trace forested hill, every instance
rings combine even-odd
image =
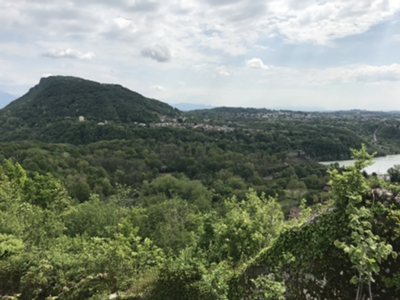
[[[160,115],[173,116],[180,112],[167,104],[157,100],[147,98],[120,85],[108,84],[103,84],[75,77],[55,76],[51,76],[40,80],[39,84],[30,89],[28,93],[16,100],[12,102],[1,111],[1,127],[13,130],[23,126],[34,127],[39,127],[46,126],[50,123],[71,118],[77,121],[79,116],[84,116],[85,120],[98,122],[111,121],[118,123],[147,122],[151,122],[159,120]]]
[[[223,107],[187,112],[182,112],[162,102],[144,97],[119,85],[103,84],[75,77],[51,76],[40,80],[39,84],[30,89],[28,93],[16,100],[0,111],[0,142],[12,142],[24,140],[34,140],[49,143],[68,143],[76,145],[84,145],[106,140],[122,140],[153,139],[159,142],[173,143],[190,142],[200,142],[212,147],[217,146],[223,150],[253,152],[259,150],[266,151],[270,155],[300,150],[310,158],[318,160],[350,159],[349,148],[357,148],[364,142],[370,151],[378,151],[379,155],[396,152],[397,141],[390,138],[398,135],[400,131],[396,121],[397,115],[379,112],[350,111],[346,112],[317,113],[285,111],[276,111],[267,109]],[[382,118],[386,119],[385,123],[381,122]]]

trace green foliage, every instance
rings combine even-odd
[[[69,236],[73,237],[75,236],[86,235],[90,237],[110,237],[115,231],[116,224],[118,220],[118,208],[116,203],[102,203],[96,195],[92,195],[90,200],[79,205],[73,206],[65,213],[64,220],[66,228],[65,229],[65,233]],[[127,215],[128,211],[123,214]]]
[[[254,285],[254,290],[252,291],[254,300],[260,299],[271,300],[285,300],[284,293],[285,295],[286,290],[285,286],[283,282],[278,282],[267,276],[259,276],[258,278],[251,280]]]
[[[174,177],[170,175],[167,175],[157,178],[150,183],[146,183],[142,186],[142,190],[143,196],[159,195],[160,194],[165,195],[167,199],[175,197],[179,197],[186,200],[188,202],[197,206],[200,210],[205,211],[209,210],[211,207],[211,194],[203,184],[199,181],[192,181],[184,177],[179,179]]]
[[[390,181],[393,183],[400,183],[400,165],[394,165],[393,167],[388,169],[387,172],[390,177]]]
[[[365,142],[370,150],[377,150],[381,154],[398,151],[399,122],[390,114],[365,112],[304,113],[261,109],[221,108],[184,114],[159,101],[146,98],[117,85],[106,85],[71,77],[45,78],[26,94],[0,112],[0,140],[9,142],[0,144],[0,159],[6,159],[0,170],[0,297],[11,299],[104,299],[116,292],[120,298],[141,299],[349,299],[366,294],[349,282],[367,284],[381,299],[399,299],[399,262],[394,258],[399,250],[400,214],[396,203],[400,188],[373,177],[367,179],[360,173],[371,158],[365,147],[353,153],[357,163],[349,169],[329,172],[312,159],[327,160],[350,158],[351,149]],[[371,188],[386,188],[395,201],[384,205],[371,195]],[[283,211],[301,203],[301,217],[285,222]],[[331,178],[333,192],[322,195],[321,190]],[[396,182],[398,169],[394,167],[389,171],[392,182]],[[163,127],[152,126],[165,116]],[[373,144],[372,139],[376,134],[379,142]],[[77,121],[82,114],[84,122]]]
[[[283,214],[279,204],[271,197],[267,198],[263,195],[259,198],[254,191],[250,191],[244,200],[239,201],[234,197],[226,201],[225,204],[227,211],[226,215],[218,221],[214,223],[213,228],[214,239],[211,251],[218,251],[221,260],[232,260],[235,264],[245,261],[254,256],[262,249],[268,246],[275,237],[278,236],[283,224]]]
[[[196,209],[185,201],[177,198],[174,198],[151,206],[144,211],[144,217],[141,222],[136,223],[140,228],[139,233],[140,235],[149,237],[160,247],[169,252],[177,253],[197,239],[197,235],[202,224],[202,217],[196,213]]]
[[[172,299],[188,297],[187,299],[226,299],[229,288],[228,282],[233,273],[232,262],[237,266],[253,256],[277,236],[282,225],[283,213],[273,198],[259,197],[253,191],[248,193],[245,200],[239,201],[233,198],[225,202],[226,213],[219,216],[209,212],[217,218],[212,229],[215,234],[207,235],[201,203],[207,200],[210,206],[211,194],[199,181],[191,181],[184,177],[165,176],[144,185],[140,192],[144,207],[131,206],[136,202],[131,198],[132,189],[120,187],[118,193],[104,202],[93,194],[87,202],[72,204],[62,184],[50,176],[33,173],[30,178],[19,165],[6,161],[2,169],[7,171],[8,177],[3,171],[0,193],[2,197],[0,231],[1,266],[0,277],[9,279],[0,286],[0,292],[20,294],[21,299],[42,299],[49,297],[64,299],[88,298],[130,289],[136,285],[143,287],[132,291],[137,296],[146,295],[147,299]],[[196,246],[201,239],[203,245],[213,245],[211,254]],[[158,245],[168,253],[168,261]]]
[[[297,184],[301,186],[304,179],[313,175],[317,178],[307,187],[308,191],[313,190],[319,191],[328,180],[325,169],[313,161],[292,161],[295,167],[283,165],[279,162],[271,163],[272,157],[262,152],[250,153],[241,153],[241,149],[225,152],[219,151],[215,144],[204,143],[189,143],[178,145],[162,142],[155,142],[151,140],[136,139],[132,141],[104,141],[87,145],[76,146],[65,144],[47,144],[35,142],[28,142],[0,144],[0,155],[11,158],[26,170],[26,176],[30,178],[37,172],[40,176],[47,176],[47,173],[64,182],[68,192],[71,197],[80,201],[86,201],[91,193],[96,193],[102,198],[115,194],[117,185],[127,185],[138,189],[139,202],[144,204],[143,198],[152,195],[163,194],[167,197],[171,197],[170,191],[175,195],[194,204],[203,212],[210,210],[212,202],[221,202],[225,199],[234,195],[240,199],[244,197],[248,188],[253,187],[260,196],[262,192],[269,196],[280,195],[279,201],[284,199],[283,189],[289,184],[287,178],[296,174]],[[194,165],[187,167],[178,166],[176,162],[181,159],[196,161]],[[265,180],[264,177],[270,175],[279,180]],[[210,147],[210,153],[205,155],[206,147]],[[240,167],[241,163],[246,165],[245,171]],[[195,154],[188,147],[196,148]],[[153,172],[156,164],[158,172]],[[184,171],[183,175],[177,171]]]
[[[152,287],[146,299],[153,300],[171,300],[175,299],[192,300],[200,300],[202,299],[209,300],[217,298],[211,287],[207,278],[203,278],[207,273],[202,260],[198,256],[193,254],[193,248],[189,248],[182,250],[179,256],[173,260],[167,261],[165,266],[160,269],[160,274],[157,280]]]
[[[361,170],[370,163],[371,157],[364,146],[358,151],[352,150],[356,162],[341,173],[335,170],[330,172],[333,197],[335,201],[333,206],[319,206],[307,213],[307,217],[286,224],[285,228],[271,246],[263,250],[242,274],[239,281],[232,281],[230,287],[231,299],[252,299],[252,297],[261,297],[268,298],[275,286],[280,293],[271,297],[290,299],[362,299],[367,297],[371,299],[375,296],[398,299],[395,281],[398,264],[396,260],[398,249],[398,207],[394,205],[385,205],[372,199],[367,179],[363,176]],[[262,281],[266,278],[274,281],[265,283],[264,287],[260,290],[258,281]],[[368,286],[363,290],[362,285]],[[358,284],[355,289],[353,284]]]
[[[18,239],[11,235],[0,234],[0,259],[4,259],[9,256],[13,255],[18,254],[24,249],[24,243],[19,239]]]
[[[22,168],[17,164],[6,161],[2,167],[0,187],[0,264],[0,294],[20,294],[19,299],[44,299],[50,297],[54,299],[87,299],[96,294],[100,295],[126,289],[140,279],[156,271],[164,260],[164,253],[148,239],[137,236],[137,230],[127,221],[128,209],[121,206],[121,202],[104,206],[94,195],[89,202],[72,206],[61,184],[50,176],[43,176],[35,174],[33,178],[27,178]]]
[[[37,128],[42,128],[52,122],[66,120],[78,122],[78,116],[84,116],[86,120],[98,122],[105,122],[105,120],[117,123],[146,122],[150,122],[159,120],[159,115],[167,115],[171,116],[175,115],[175,111],[171,106],[156,100],[146,98],[119,85],[102,84],[78,78],[58,76],[50,76],[52,77],[42,78],[39,84],[34,87],[25,95],[8,105],[2,112],[2,125],[8,127],[7,119],[13,118],[13,123],[18,125],[18,127],[37,127],[32,132],[37,132]]]
[[[88,183],[86,182],[77,181],[75,182],[71,182],[68,188],[68,190],[70,194],[72,197],[77,199],[81,202],[83,202],[89,199],[90,195],[90,187]]]
[[[351,283],[367,283],[375,293],[394,299],[398,298],[398,261],[394,258],[399,251],[400,217],[396,204],[384,205],[371,196],[371,187],[386,188],[395,200],[400,188],[373,177],[367,178],[361,172],[371,158],[365,147],[352,153],[357,162],[351,168],[329,172],[310,158],[325,159],[349,158],[349,147],[358,147],[369,131],[362,131],[339,113],[330,121],[330,115],[296,121],[286,112],[272,121],[258,117],[259,110],[229,108],[188,114],[172,127],[157,128],[142,126],[133,122],[157,122],[161,113],[169,118],[181,113],[163,104],[142,97],[119,86],[103,85],[67,77],[53,77],[42,81],[26,95],[1,112],[0,121],[3,140],[37,139],[44,142],[25,141],[0,144],[0,158],[7,158],[0,171],[0,295],[24,299],[106,299],[112,292],[125,299],[349,299],[357,296],[357,291]],[[207,122],[212,126],[229,125],[229,130],[193,130],[193,123]],[[300,204],[301,217],[285,222],[283,211]],[[330,177],[333,188],[331,193],[320,193]],[[384,150],[388,148],[369,144],[369,149]],[[77,112],[86,118],[85,122],[77,122]],[[99,126],[96,122],[108,120],[107,125]],[[45,142],[66,142],[72,144],[49,144]],[[55,107],[48,105],[49,100],[60,105]],[[343,122],[347,129],[334,122]],[[260,110],[268,115],[272,111]]]
[[[361,150],[357,151],[353,150],[353,158],[356,160],[354,164],[350,166],[341,174],[335,169],[330,172],[331,180],[330,184],[332,185],[333,189],[333,194],[338,204],[342,207],[346,207],[350,203],[350,198],[354,199],[353,195],[354,196],[362,196],[366,195],[369,191],[369,187],[364,177],[361,172],[362,169],[372,164],[371,159],[373,155],[369,155],[366,151],[364,144]]]
[[[346,205],[346,214],[349,220],[348,225],[351,231],[351,238],[346,240],[345,242],[335,241],[335,246],[341,249],[348,254],[353,266],[358,271],[358,276],[353,276],[351,280],[351,284],[357,284],[358,286],[356,299],[363,299],[362,288],[363,284],[367,284],[369,288],[369,296],[372,300],[371,282],[375,282],[373,275],[381,273],[379,265],[392,253],[396,254],[390,244],[381,240],[380,236],[372,232],[372,223],[375,217],[373,207],[374,204],[366,206],[359,206],[362,202],[362,198],[366,193],[368,186],[364,177],[361,173],[362,169],[371,164],[372,155],[368,155],[364,145],[359,151],[352,150],[355,160],[354,166],[349,166],[347,171],[340,175],[336,170],[331,172],[332,183],[335,188],[334,192],[338,202],[342,205]],[[348,186],[345,196],[342,189],[337,191],[336,186],[342,187],[346,182]],[[354,184],[349,185],[350,181]]]

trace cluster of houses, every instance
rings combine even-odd
[[[149,123],[149,127],[187,127],[197,129],[208,130],[212,130],[224,132],[230,132],[234,131],[234,128],[229,127],[225,125],[222,126],[205,124],[189,123],[182,123],[187,120],[186,116],[180,120],[184,121],[179,123],[177,119],[173,119],[169,122],[165,122],[166,118],[166,116],[161,116],[160,118],[161,122],[159,123]],[[138,122],[134,122],[135,125],[145,127],[147,126],[147,124]],[[83,116],[79,116],[78,119],[79,122],[83,122],[85,121],[85,117]],[[98,122],[98,126],[103,126],[107,124],[107,120],[103,121],[105,122]],[[71,117],[65,117],[69,119]],[[204,121],[208,121],[210,120],[206,120]]]
[[[302,121],[306,121],[312,119],[320,118],[329,119],[340,119],[344,120],[357,118],[358,120],[365,121],[377,119],[381,119],[384,117],[382,112],[375,112],[363,110],[359,110],[326,112],[314,112],[292,111],[280,110],[278,111],[274,110],[272,111],[255,113],[245,112],[221,112],[222,115],[239,117],[250,118],[259,118],[272,121],[276,119],[297,120]]]
[[[194,129],[212,130],[220,131],[225,132],[230,132],[234,131],[234,128],[229,127],[225,125],[221,126],[217,126],[206,124],[201,124],[193,125],[191,124]]]
[[[151,127],[181,127],[181,124],[176,122],[163,122],[161,123],[151,123],[150,122],[149,127],[153,128]]]
[[[282,118],[295,119],[308,119],[318,117],[319,115],[313,113],[305,112],[282,111],[281,111],[270,111],[272,112],[264,113],[255,113],[239,112],[235,113],[225,112],[221,113],[224,115],[232,115],[238,117],[251,118],[272,119]]]
[[[187,127],[195,129],[210,130],[212,130],[224,132],[230,132],[234,131],[234,128],[229,127],[225,125],[220,126],[216,125],[205,124],[189,123],[166,122],[161,122],[163,123],[150,123],[149,126],[152,127]]]

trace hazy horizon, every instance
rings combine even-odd
[[[270,107],[272,106],[257,106],[259,107],[252,106],[240,105],[236,106],[228,105],[224,105],[216,106],[203,103],[198,103],[183,102],[177,103],[159,100],[172,106],[172,107],[180,109],[182,111],[187,111],[199,109],[209,109],[221,107],[251,108],[262,109],[277,110],[275,111],[281,110],[309,112],[324,112],[343,111],[358,110],[371,111],[394,112],[400,112],[400,110],[390,109],[386,110],[382,110],[360,109],[356,107],[345,109],[327,109],[321,106],[300,106],[302,105],[284,106],[285,105]],[[29,90],[27,92],[21,95],[14,95],[0,91],[0,110],[6,106],[13,101],[25,95]],[[112,84],[119,84],[117,83],[109,83]],[[53,76],[59,76],[58,74]]]

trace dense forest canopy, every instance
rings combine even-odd
[[[104,295],[114,294],[123,299],[307,299],[311,297],[332,299],[337,296],[341,299],[361,299],[366,295],[384,299],[398,299],[400,291],[397,254],[400,250],[399,239],[399,204],[398,187],[375,177],[364,178],[361,168],[369,163],[369,157],[364,147],[360,152],[355,152],[356,164],[343,171],[331,170],[332,195],[324,203],[306,208],[303,203],[300,217],[284,221],[284,212],[275,198],[259,195],[250,188],[241,199],[235,196],[213,203],[212,194],[201,182],[182,177],[164,176],[142,185],[139,190],[119,185],[107,199],[102,200],[94,193],[86,201],[79,202],[70,197],[63,183],[49,174],[41,175],[36,172],[31,176],[17,163],[7,159],[0,169],[0,293],[5,297],[23,299],[103,299]]]
[[[66,120],[78,120],[78,116],[83,116],[87,121],[102,122],[109,121],[117,123],[150,122],[159,120],[159,115],[174,116],[179,113],[169,105],[153,99],[149,99],[135,92],[133,92],[119,85],[99,83],[74,77],[56,76],[51,76],[46,78],[42,78],[39,84],[29,90],[27,94],[12,102],[1,111],[0,119],[2,122],[2,127],[10,128],[39,127],[45,127],[49,124]]]
[[[119,85],[103,84],[73,77],[52,76],[41,79],[39,84],[32,88],[29,92],[0,111],[0,141],[10,142],[20,140],[36,140],[48,143],[68,143],[78,145],[117,139],[134,140],[138,138],[151,139],[162,142],[176,143],[185,142],[218,143],[221,148],[226,149],[253,152],[259,150],[266,151],[271,155],[279,152],[301,150],[310,158],[318,160],[346,159],[350,157],[350,148],[357,148],[364,142],[371,151],[376,151],[381,155],[397,152],[398,143],[396,137],[400,132],[398,114],[377,112],[357,111],[320,113],[281,111],[263,109],[222,107],[208,110],[181,112],[162,102],[146,98]]]
[[[43,79],[25,95],[0,111],[0,299],[125,299],[146,300],[191,299],[367,299],[400,299],[400,277],[398,260],[400,227],[399,198],[400,169],[399,164],[388,170],[389,181],[367,174],[361,170],[371,163],[372,152],[381,155],[397,153],[400,133],[398,115],[393,113],[357,111],[314,113],[226,107],[182,113],[161,102],[141,96],[118,85],[106,85],[77,78],[56,76]],[[322,166],[318,160],[348,159],[351,155],[357,161],[347,169]]]

